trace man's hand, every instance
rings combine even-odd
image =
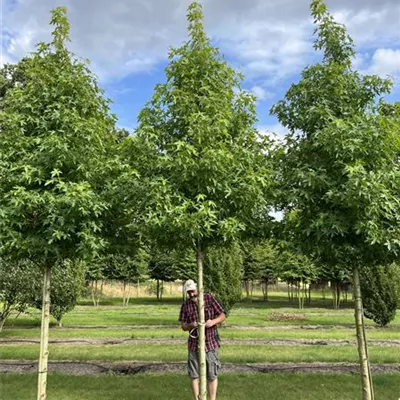
[[[210,319],[205,322],[205,326],[206,328],[210,328],[215,325],[215,320],[211,319]]]
[[[188,331],[190,330],[198,327],[198,323],[195,321],[194,322],[188,323],[183,323],[181,324],[182,328],[184,331]]]

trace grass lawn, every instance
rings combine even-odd
[[[53,327],[50,330],[50,339],[70,339],[68,338],[94,339],[174,339],[178,338],[183,339],[187,338],[187,332],[182,331],[179,327],[173,328],[163,327],[143,329],[142,328],[128,327],[121,326],[117,329],[88,328],[80,329],[61,328]],[[229,339],[333,339],[356,340],[356,333],[354,328],[305,329],[266,329],[237,329],[224,326],[218,330],[222,339]],[[31,339],[40,339],[40,328],[36,327],[29,329],[7,327],[0,334],[0,338]],[[371,329],[367,331],[367,336],[369,340],[390,340],[400,340],[400,329],[392,328],[381,328]]]
[[[344,346],[315,345],[311,346],[281,346],[259,345],[225,345],[221,347],[222,362],[233,363],[259,363],[282,362],[357,362],[358,358],[357,347],[348,345]],[[117,361],[156,361],[165,362],[184,361],[186,357],[186,344],[143,344],[137,345],[129,344],[107,345],[77,345],[49,344],[49,360],[77,360],[81,361],[88,360]],[[0,359],[27,360],[37,360],[39,352],[39,344],[23,344],[11,345],[3,344],[0,354]],[[387,347],[369,346],[370,359],[371,363],[398,363],[400,359],[400,347]]]
[[[63,323],[65,327],[78,325],[91,326],[100,326],[165,325],[171,325],[178,326],[178,318],[180,303],[176,298],[174,303],[157,303],[141,305],[135,304],[125,307],[115,305],[94,307],[90,306],[78,306],[71,312],[64,316]],[[241,303],[233,309],[226,321],[226,327],[234,325],[245,326],[273,326],[296,325],[300,326],[317,325],[333,326],[335,325],[354,326],[353,310],[347,308],[337,310],[317,308],[301,310],[286,307],[277,309],[264,304],[260,307],[259,303],[250,303],[253,307],[246,307],[245,303]],[[6,326],[26,326],[39,327],[41,315],[38,310],[32,310],[27,314],[20,315],[18,318],[12,317],[6,321]],[[391,326],[400,330],[400,315],[397,315]],[[366,325],[375,325],[372,321],[366,319]],[[51,324],[55,324],[54,318]]]
[[[233,375],[220,376],[218,400],[246,400],[250,399],[287,400],[353,400],[361,398],[360,381],[359,376],[315,374],[237,374]],[[51,374],[48,381],[48,398],[60,400],[108,400],[112,399],[125,400],[139,399],[144,400],[191,400],[188,378],[182,374],[149,374],[129,376],[104,376],[98,377],[70,376]],[[36,400],[36,388],[37,378],[35,374],[22,375],[14,374],[0,375],[0,399],[5,400]],[[375,400],[397,400],[400,396],[399,375],[376,375],[373,380],[376,393]]]

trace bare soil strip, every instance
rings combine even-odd
[[[301,329],[308,330],[318,330],[341,329],[355,329],[355,325],[280,325],[254,325],[250,326],[244,325],[235,325],[225,324],[219,329],[248,330],[297,330]],[[61,328],[55,326],[51,326],[50,329],[91,329],[95,330],[100,329],[105,330],[132,329],[180,329],[180,325],[176,324],[174,325],[65,325]],[[12,329],[39,329],[39,326],[17,325],[12,326],[8,325],[3,327],[3,330]],[[365,329],[383,329],[378,326],[370,325],[366,325]],[[390,325],[389,330],[395,330],[400,329],[400,325]]]
[[[147,362],[120,362],[116,363],[104,362],[91,362],[49,361],[48,367],[50,373],[54,372],[69,375],[132,375],[150,372],[157,372],[186,373],[186,362],[161,363]],[[288,373],[298,372],[307,373],[322,373],[359,374],[359,365],[355,363],[273,363],[267,364],[255,363],[253,364],[223,364],[223,373],[271,373],[275,372]],[[37,373],[37,362],[28,361],[0,360],[0,373]],[[371,367],[373,372],[378,373],[400,373],[400,364],[373,364]]]
[[[335,346],[356,345],[356,340],[338,339],[223,339],[223,345],[260,345],[283,346]],[[184,344],[187,339],[169,339],[165,338],[143,339],[90,339],[73,338],[69,339],[49,339],[49,343],[53,344],[74,345],[113,345],[130,344],[135,345],[146,344],[167,345]],[[0,340],[0,344],[6,345],[37,344],[41,343],[39,339],[11,339],[5,338]],[[369,340],[369,344],[375,346],[397,347],[400,346],[400,340]]]

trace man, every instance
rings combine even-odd
[[[226,318],[224,309],[211,294],[205,292],[204,297],[205,319],[205,338],[206,358],[208,390],[210,400],[216,400],[216,396],[218,383],[217,377],[220,366],[220,362],[218,352],[220,345],[220,340],[217,328],[217,325],[223,322]],[[198,324],[198,310],[197,306],[198,300],[197,284],[192,280],[187,280],[184,285],[184,290],[189,297],[182,305],[180,311],[179,320],[184,331],[189,331],[188,346],[188,371],[192,380],[191,383],[194,400],[198,400],[199,394],[199,375],[198,340],[197,330]]]

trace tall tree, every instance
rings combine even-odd
[[[388,267],[379,266],[370,268],[365,268],[360,275],[361,287],[361,291],[364,308],[364,315],[381,326],[385,326],[395,318],[397,309],[399,304],[399,293],[400,295],[399,278],[400,274],[397,265],[392,265]]]
[[[322,61],[303,70],[300,82],[291,86],[284,99],[272,107],[272,112],[289,131],[283,163],[282,180],[286,189],[287,199],[287,208],[296,210],[295,228],[306,251],[322,263],[333,262],[339,265],[347,265],[352,267],[355,304],[355,314],[362,383],[363,400],[370,400],[374,398],[365,334],[359,278],[359,269],[367,265],[386,264],[393,248],[397,247],[400,227],[399,170],[398,108],[376,103],[376,97],[388,92],[392,82],[375,76],[362,76],[351,68],[355,53],[353,42],[347,34],[344,26],[335,22],[322,0],[312,0],[311,12],[317,27],[314,48],[323,52]]]
[[[38,386],[38,399],[46,399],[51,270],[53,266],[67,259],[73,260],[79,257],[88,257],[99,251],[104,243],[98,234],[101,228],[99,216],[107,206],[95,190],[97,175],[107,164],[107,149],[114,126],[114,118],[110,116],[108,103],[86,63],[68,51],[66,44],[69,40],[69,25],[65,8],[59,7],[52,11],[51,23],[54,27],[52,43],[38,43],[37,50],[23,60],[23,84],[12,85],[1,99],[0,122],[1,127],[0,142],[1,151],[0,166],[0,233],[1,257],[8,254],[12,257],[29,259],[43,269],[43,304]]]
[[[254,96],[240,89],[241,78],[221,57],[206,35],[203,26],[203,15],[201,5],[195,2],[188,7],[189,39],[182,47],[170,50],[170,61],[165,70],[167,82],[156,86],[153,97],[140,113],[136,142],[138,159],[142,163],[138,168],[143,179],[147,180],[145,221],[150,235],[162,243],[172,246],[192,247],[196,254],[198,277],[199,305],[199,349],[201,371],[200,386],[200,399],[206,399],[205,358],[205,329],[203,295],[203,267],[204,253],[210,244],[232,241],[249,228],[255,217],[265,214],[265,198],[262,193],[269,181],[268,165],[265,161],[267,155],[262,151],[266,139],[260,138],[253,126],[256,121]]]

